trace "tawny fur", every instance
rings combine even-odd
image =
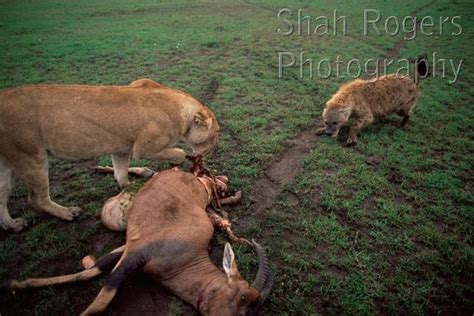
[[[103,312],[111,301],[123,281],[134,271],[141,270],[149,275],[179,297],[193,306],[203,315],[246,315],[250,311],[255,312],[268,295],[274,281],[264,253],[259,253],[260,261],[256,281],[251,285],[240,276],[232,249],[229,244],[225,247],[223,264],[225,273],[221,272],[211,261],[208,254],[208,246],[213,234],[213,225],[206,212],[206,208],[213,196],[213,182],[205,178],[200,180],[192,174],[178,170],[167,170],[154,175],[138,192],[131,207],[127,213],[127,230],[126,244],[98,261],[94,267],[77,274],[48,278],[6,282],[5,286],[10,289],[46,286],[54,284],[79,281],[90,279],[106,271],[109,266],[120,258],[104,286],[94,301],[83,314],[88,315]],[[93,258],[85,261],[95,262]],[[254,242],[258,252],[259,246]]]
[[[413,80],[407,77],[394,74],[384,76],[370,80],[357,79],[348,83],[343,85],[331,98],[326,104],[323,114],[323,119],[325,123],[325,127],[318,130],[318,134],[326,133],[336,137],[341,127],[349,123],[350,127],[349,137],[345,143],[349,145],[357,143],[357,136],[362,129],[374,121],[374,119],[383,117],[393,113],[400,115],[403,118],[399,126],[404,127],[413,113],[417,101],[421,94],[419,87]]]
[[[217,144],[219,126],[215,117],[209,108],[187,94],[147,79],[140,79],[127,86],[38,85],[17,87],[0,91],[0,226],[5,229],[20,231],[27,223],[22,218],[12,219],[8,213],[7,201],[16,177],[28,187],[28,200],[33,207],[65,220],[72,220],[81,210],[77,207],[64,207],[51,201],[49,195],[48,166],[47,153],[66,159],[85,159],[111,153],[114,167],[115,177],[122,188],[128,185],[128,165],[131,158],[137,159],[166,160],[178,163],[185,159],[185,152],[181,149],[173,147],[180,140],[188,143],[196,154],[205,154]]]

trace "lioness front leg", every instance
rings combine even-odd
[[[133,147],[132,156],[135,159],[162,160],[178,164],[182,163],[186,159],[186,155],[182,149],[169,147],[176,142],[169,137],[162,135],[160,130],[156,124],[149,123],[143,130],[137,139]]]
[[[113,164],[114,176],[120,187],[120,189],[124,189],[129,185],[128,174],[128,168],[130,157],[130,153],[117,153],[111,155],[112,163]]]
[[[179,164],[183,162],[186,158],[186,154],[185,151],[179,148],[167,148],[155,155],[156,159],[161,160],[168,161],[175,164]]]

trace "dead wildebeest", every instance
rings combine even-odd
[[[197,177],[191,173],[178,170],[166,170],[152,177],[137,193],[131,207],[127,213],[127,221],[126,244],[99,259],[95,266],[78,273],[48,278],[28,279],[24,281],[11,281],[4,284],[9,290],[87,280],[109,271],[115,265],[103,288],[89,307],[84,311],[83,315],[99,313],[105,310],[113,298],[122,282],[134,271],[141,270],[150,275],[165,287],[205,315],[255,315],[269,294],[273,285],[273,277],[266,254],[262,247],[253,241],[259,260],[258,272],[252,286],[240,276],[231,246],[226,244],[223,257],[224,274],[211,262],[208,253],[208,246],[213,234],[213,225],[205,210],[213,198],[215,183],[208,177]]]

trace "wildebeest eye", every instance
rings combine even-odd
[[[339,122],[335,121],[331,123],[334,125],[337,125],[338,123]]]

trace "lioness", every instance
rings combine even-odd
[[[122,189],[129,183],[127,170],[130,158],[139,159],[164,160],[179,163],[185,159],[186,153],[181,149],[172,147],[180,140],[190,145],[195,154],[206,154],[217,144],[219,127],[216,118],[209,108],[187,94],[160,84],[148,79],[142,79],[133,82],[128,86],[41,85],[23,86],[0,91],[0,224],[2,228],[20,231],[28,224],[21,218],[12,219],[7,208],[7,200],[17,178],[25,183],[28,189],[28,201],[33,207],[65,220],[72,220],[81,210],[77,207],[64,207],[50,200],[49,193],[48,166],[47,153],[65,159],[80,159],[91,158],[106,154],[111,154],[115,177]]]

